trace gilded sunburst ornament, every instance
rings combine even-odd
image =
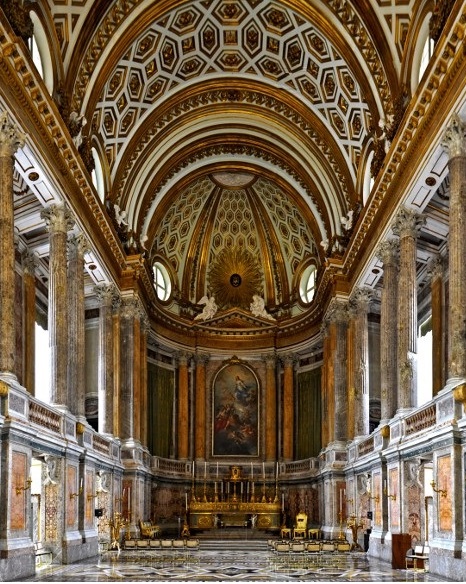
[[[239,307],[247,309],[254,294],[262,294],[263,284],[263,278],[259,259],[243,248],[238,247],[224,249],[214,260],[208,275],[209,288],[217,304],[221,308]]]

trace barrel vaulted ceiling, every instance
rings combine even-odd
[[[339,263],[357,228],[367,200],[370,155],[382,138],[382,127],[396,129],[410,96],[410,66],[421,19],[433,8],[428,1],[418,14],[414,9],[418,2],[319,0],[79,0],[48,1],[51,45],[56,54],[55,97],[69,102],[69,109],[86,118],[83,135],[98,153],[103,167],[105,194],[103,205],[127,257],[142,253],[147,264],[162,260],[173,279],[173,300],[155,309],[190,323],[200,310],[198,299],[215,291],[220,310],[248,309],[252,293],[263,296],[267,310],[280,322],[316,309],[299,303],[299,276],[310,262],[317,266],[319,279],[331,259]],[[437,250],[446,232],[445,198],[438,195],[430,200],[433,219],[426,228],[426,243]],[[228,283],[231,273],[243,269],[244,294],[234,294]],[[119,223],[122,210],[127,216]]]

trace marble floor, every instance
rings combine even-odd
[[[39,567],[35,576],[21,581],[50,582],[208,582],[244,582],[248,581],[287,582],[299,581],[326,582],[436,582],[446,581],[427,572],[401,569],[395,570],[387,563],[370,558],[363,552],[321,554],[317,556],[294,554],[279,555],[267,547],[266,542],[208,542],[202,541],[198,550],[129,550],[105,552],[95,558],[71,565],[51,565]]]

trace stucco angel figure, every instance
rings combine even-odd
[[[123,227],[128,225],[127,216],[127,214],[125,210],[121,210],[119,206],[116,203],[114,206],[115,218],[117,223],[119,227]]]
[[[275,318],[271,315],[266,312],[264,299],[258,295],[253,295],[253,301],[250,305],[250,309],[253,315],[271,320],[275,320]]]
[[[204,308],[202,312],[196,316],[194,320],[206,320],[212,318],[216,313],[218,308],[215,302],[215,297],[211,296],[210,298],[206,295],[199,300],[197,304],[204,305]]]

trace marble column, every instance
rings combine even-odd
[[[334,398],[333,408],[334,416],[334,435],[333,439],[336,441],[346,441],[348,437],[348,406],[347,383],[347,343],[348,311],[347,302],[335,301],[331,307],[329,315],[331,334],[333,338],[333,349],[332,353],[333,370]]]
[[[277,458],[277,398],[276,375],[276,354],[265,355],[264,359],[266,366],[265,406],[265,457],[266,461],[275,461]]]
[[[444,321],[443,311],[444,297],[443,285],[444,263],[442,258],[438,255],[431,263],[429,267],[429,272],[431,276],[432,334],[432,392],[434,397],[444,387],[444,361],[443,357],[444,353],[443,339]]]
[[[448,322],[448,381],[466,377],[466,320],[464,316],[466,312],[466,261],[466,240],[465,236],[466,228],[466,141],[465,137],[466,125],[456,113],[444,135],[443,145],[449,156],[450,194],[449,239],[449,299]]]
[[[284,461],[289,461],[293,460],[294,453],[293,449],[294,441],[294,370],[295,356],[290,354],[283,357],[284,376],[283,381],[283,403],[282,426],[282,441],[283,447],[282,454]]]
[[[41,212],[41,217],[45,220],[49,233],[50,243],[49,266],[49,295],[48,318],[49,338],[51,361],[51,403],[69,408],[67,388],[68,380],[69,334],[69,302],[67,264],[67,235],[74,225],[74,221],[68,208],[63,204],[53,204]]]
[[[14,159],[15,152],[24,145],[25,137],[8,119],[7,112],[0,113],[0,305],[1,323],[0,346],[0,374],[11,378],[16,381],[17,377],[15,373],[15,253],[14,228],[13,183]]]
[[[114,284],[100,284],[94,288],[99,304],[99,345],[98,368],[98,431],[103,434],[114,435],[114,430],[114,342],[113,319],[113,304],[116,292]]]
[[[425,222],[425,217],[408,208],[401,208],[396,217],[392,230],[400,239],[400,267],[398,281],[398,349],[397,353],[398,365],[398,411],[406,411],[416,404],[417,375],[417,291],[416,270],[417,254],[416,243],[419,230]]]
[[[376,255],[383,263],[383,283],[381,297],[381,317],[380,328],[381,332],[380,347],[380,360],[381,406],[381,424],[386,423],[394,416],[397,409],[397,389],[398,385],[397,370],[397,346],[398,280],[399,242],[393,239],[382,242],[376,250]]]
[[[24,321],[23,348],[24,357],[23,362],[23,384],[26,389],[31,395],[35,395],[35,339],[36,305],[35,270],[37,263],[37,258],[34,254],[27,253],[22,256],[23,274],[23,317]]]
[[[198,354],[195,356],[196,370],[195,412],[194,423],[195,442],[194,459],[206,459],[206,410],[207,406],[206,395],[206,365],[209,360],[209,356],[204,354]]]
[[[133,296],[128,298],[123,298],[120,309],[120,367],[119,426],[120,438],[124,440],[134,439],[135,435],[134,422],[135,397],[134,393],[135,367],[135,322],[139,317],[139,300]]]
[[[354,423],[353,428],[348,428],[349,432],[354,437],[361,437],[369,434],[369,345],[368,322],[368,314],[373,293],[371,289],[359,288],[351,295],[349,306],[349,313],[354,319],[353,375],[354,389],[353,395]]]
[[[133,325],[133,350],[132,354],[133,360],[133,438],[140,442],[141,436],[141,420],[143,414],[141,410],[142,391],[141,380],[141,319],[143,314],[141,306],[140,304],[134,316]],[[147,411],[143,413],[146,415]]]
[[[190,356],[188,353],[180,352],[178,355],[178,414],[177,418],[178,432],[178,458],[182,460],[188,460],[189,456],[189,376],[188,367]]]
[[[69,358],[68,381],[68,402],[70,410],[78,419],[85,420],[85,317],[84,294],[84,254],[89,251],[88,243],[83,234],[70,237],[68,244],[68,252],[69,262],[68,266],[69,282]]]

